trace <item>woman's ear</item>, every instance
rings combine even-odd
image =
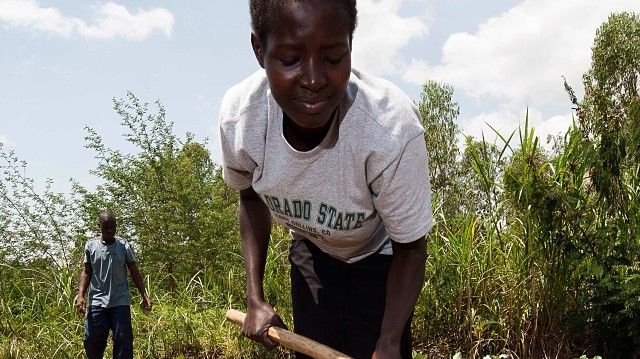
[[[264,54],[263,45],[260,40],[258,36],[253,31],[251,34],[251,43],[254,53],[259,64],[263,69],[264,67]]]

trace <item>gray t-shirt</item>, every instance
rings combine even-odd
[[[274,219],[290,229],[293,239],[307,238],[326,253],[345,262],[354,262],[383,248],[383,253],[390,253],[389,238],[398,242],[410,242],[425,236],[432,226],[431,197],[426,148],[418,111],[414,103],[394,85],[387,81],[352,69],[346,95],[326,137],[316,148],[305,152],[298,151],[289,145],[283,135],[283,113],[271,93],[264,70],[260,70],[228,90],[222,102],[220,114],[220,134],[223,157],[223,176],[228,185],[236,189],[245,189],[252,186],[269,208]]]
[[[92,265],[92,273],[89,290],[89,304],[93,306],[106,307],[113,307],[123,305],[130,305],[130,296],[127,277],[127,262],[136,262],[130,243],[118,237],[111,244],[107,245],[102,242],[99,236],[88,241],[85,246],[85,251],[84,262]]]

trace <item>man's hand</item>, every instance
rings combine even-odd
[[[278,344],[270,339],[267,334],[269,327],[274,326],[281,327],[287,330],[287,327],[282,320],[271,306],[265,302],[261,302],[248,308],[242,331],[243,334],[253,340],[262,344],[269,349],[275,348]]]
[[[152,304],[149,298],[145,295],[142,300],[140,304],[141,309],[145,311],[150,311],[152,308]]]
[[[76,295],[76,296],[74,299],[74,305],[77,310],[81,313],[84,314],[86,311],[86,305],[84,296]]]
[[[74,299],[74,305],[79,312],[84,314],[86,311],[85,295],[90,284],[90,279],[92,275],[92,268],[91,263],[85,261],[83,269],[81,272],[79,282],[79,289],[77,294]]]

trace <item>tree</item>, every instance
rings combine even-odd
[[[483,139],[482,141],[475,141],[470,137],[466,137],[466,141],[465,148],[460,161],[460,168],[462,187],[464,195],[462,199],[463,211],[484,218],[495,212],[500,192],[500,183],[506,162],[504,158],[504,149],[501,151],[496,145],[488,143]]]
[[[585,89],[585,95],[582,103],[578,104],[580,123],[584,136],[590,138],[598,155],[592,169],[592,182],[596,191],[610,204],[610,208],[615,211],[623,209],[626,196],[621,180],[625,167],[632,166],[640,161],[640,115],[633,111],[634,103],[639,102],[638,91],[640,76],[640,18],[637,14],[625,13],[611,15],[605,23],[597,30],[592,53],[592,66],[583,77]]]
[[[47,266],[53,266],[59,268],[67,268],[75,259],[72,255],[75,242],[82,232],[76,220],[75,196],[56,193],[51,190],[52,179],[46,180],[44,190],[39,190],[34,180],[27,176],[27,163],[18,159],[17,155],[12,151],[8,151],[0,142],[0,258],[22,265],[35,262],[45,262]]]
[[[453,100],[453,87],[433,81],[428,81],[422,89],[418,106],[424,131],[425,140],[428,148],[429,166],[431,185],[438,201],[437,206],[442,208],[443,214],[448,217],[459,213],[460,198],[462,194],[459,187],[458,177],[459,171],[457,160],[459,153],[456,137],[459,131],[455,121],[459,113],[459,104]]]
[[[586,162],[588,190],[580,204],[582,216],[572,222],[587,223],[575,237],[575,243],[580,264],[577,268],[576,275],[579,302],[584,308],[577,322],[589,328],[590,342],[598,349],[611,357],[626,357],[635,349],[640,351],[640,328],[637,321],[640,316],[640,305],[637,300],[640,295],[640,198],[640,113],[639,109],[640,99],[638,94],[640,74],[640,16],[627,12],[610,15],[607,21],[597,30],[592,51],[592,65],[584,76],[585,96],[580,103],[568,87],[568,91],[578,109],[579,128],[581,136],[579,156]],[[579,163],[569,157],[567,163]]]
[[[105,183],[92,192],[82,189],[84,194],[85,224],[94,228],[97,212],[102,208],[113,208],[119,221],[119,233],[131,240],[138,246],[140,256],[149,272],[166,274],[166,283],[170,289],[174,289],[177,277],[193,276],[198,270],[223,268],[227,265],[221,261],[224,252],[239,252],[238,245],[231,239],[238,237],[235,222],[237,195],[226,187],[222,180],[220,167],[212,162],[208,151],[189,134],[181,142],[172,132],[172,124],[165,121],[165,109],[156,101],[157,114],[150,113],[149,104],[140,102],[133,94],[128,93],[127,100],[114,100],[114,108],[120,117],[126,130],[123,137],[137,148],[138,152],[134,154],[127,154],[107,148],[102,139],[93,129],[87,128],[87,147],[94,150],[99,163],[94,173],[104,179]],[[225,256],[227,261],[236,256]]]

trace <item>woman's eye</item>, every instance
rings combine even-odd
[[[280,61],[284,67],[285,65],[286,67],[295,65],[299,60],[298,58],[281,58]]]
[[[335,56],[327,56],[325,59],[327,62],[333,65],[336,65],[340,63],[344,57],[344,53],[343,55]]]

